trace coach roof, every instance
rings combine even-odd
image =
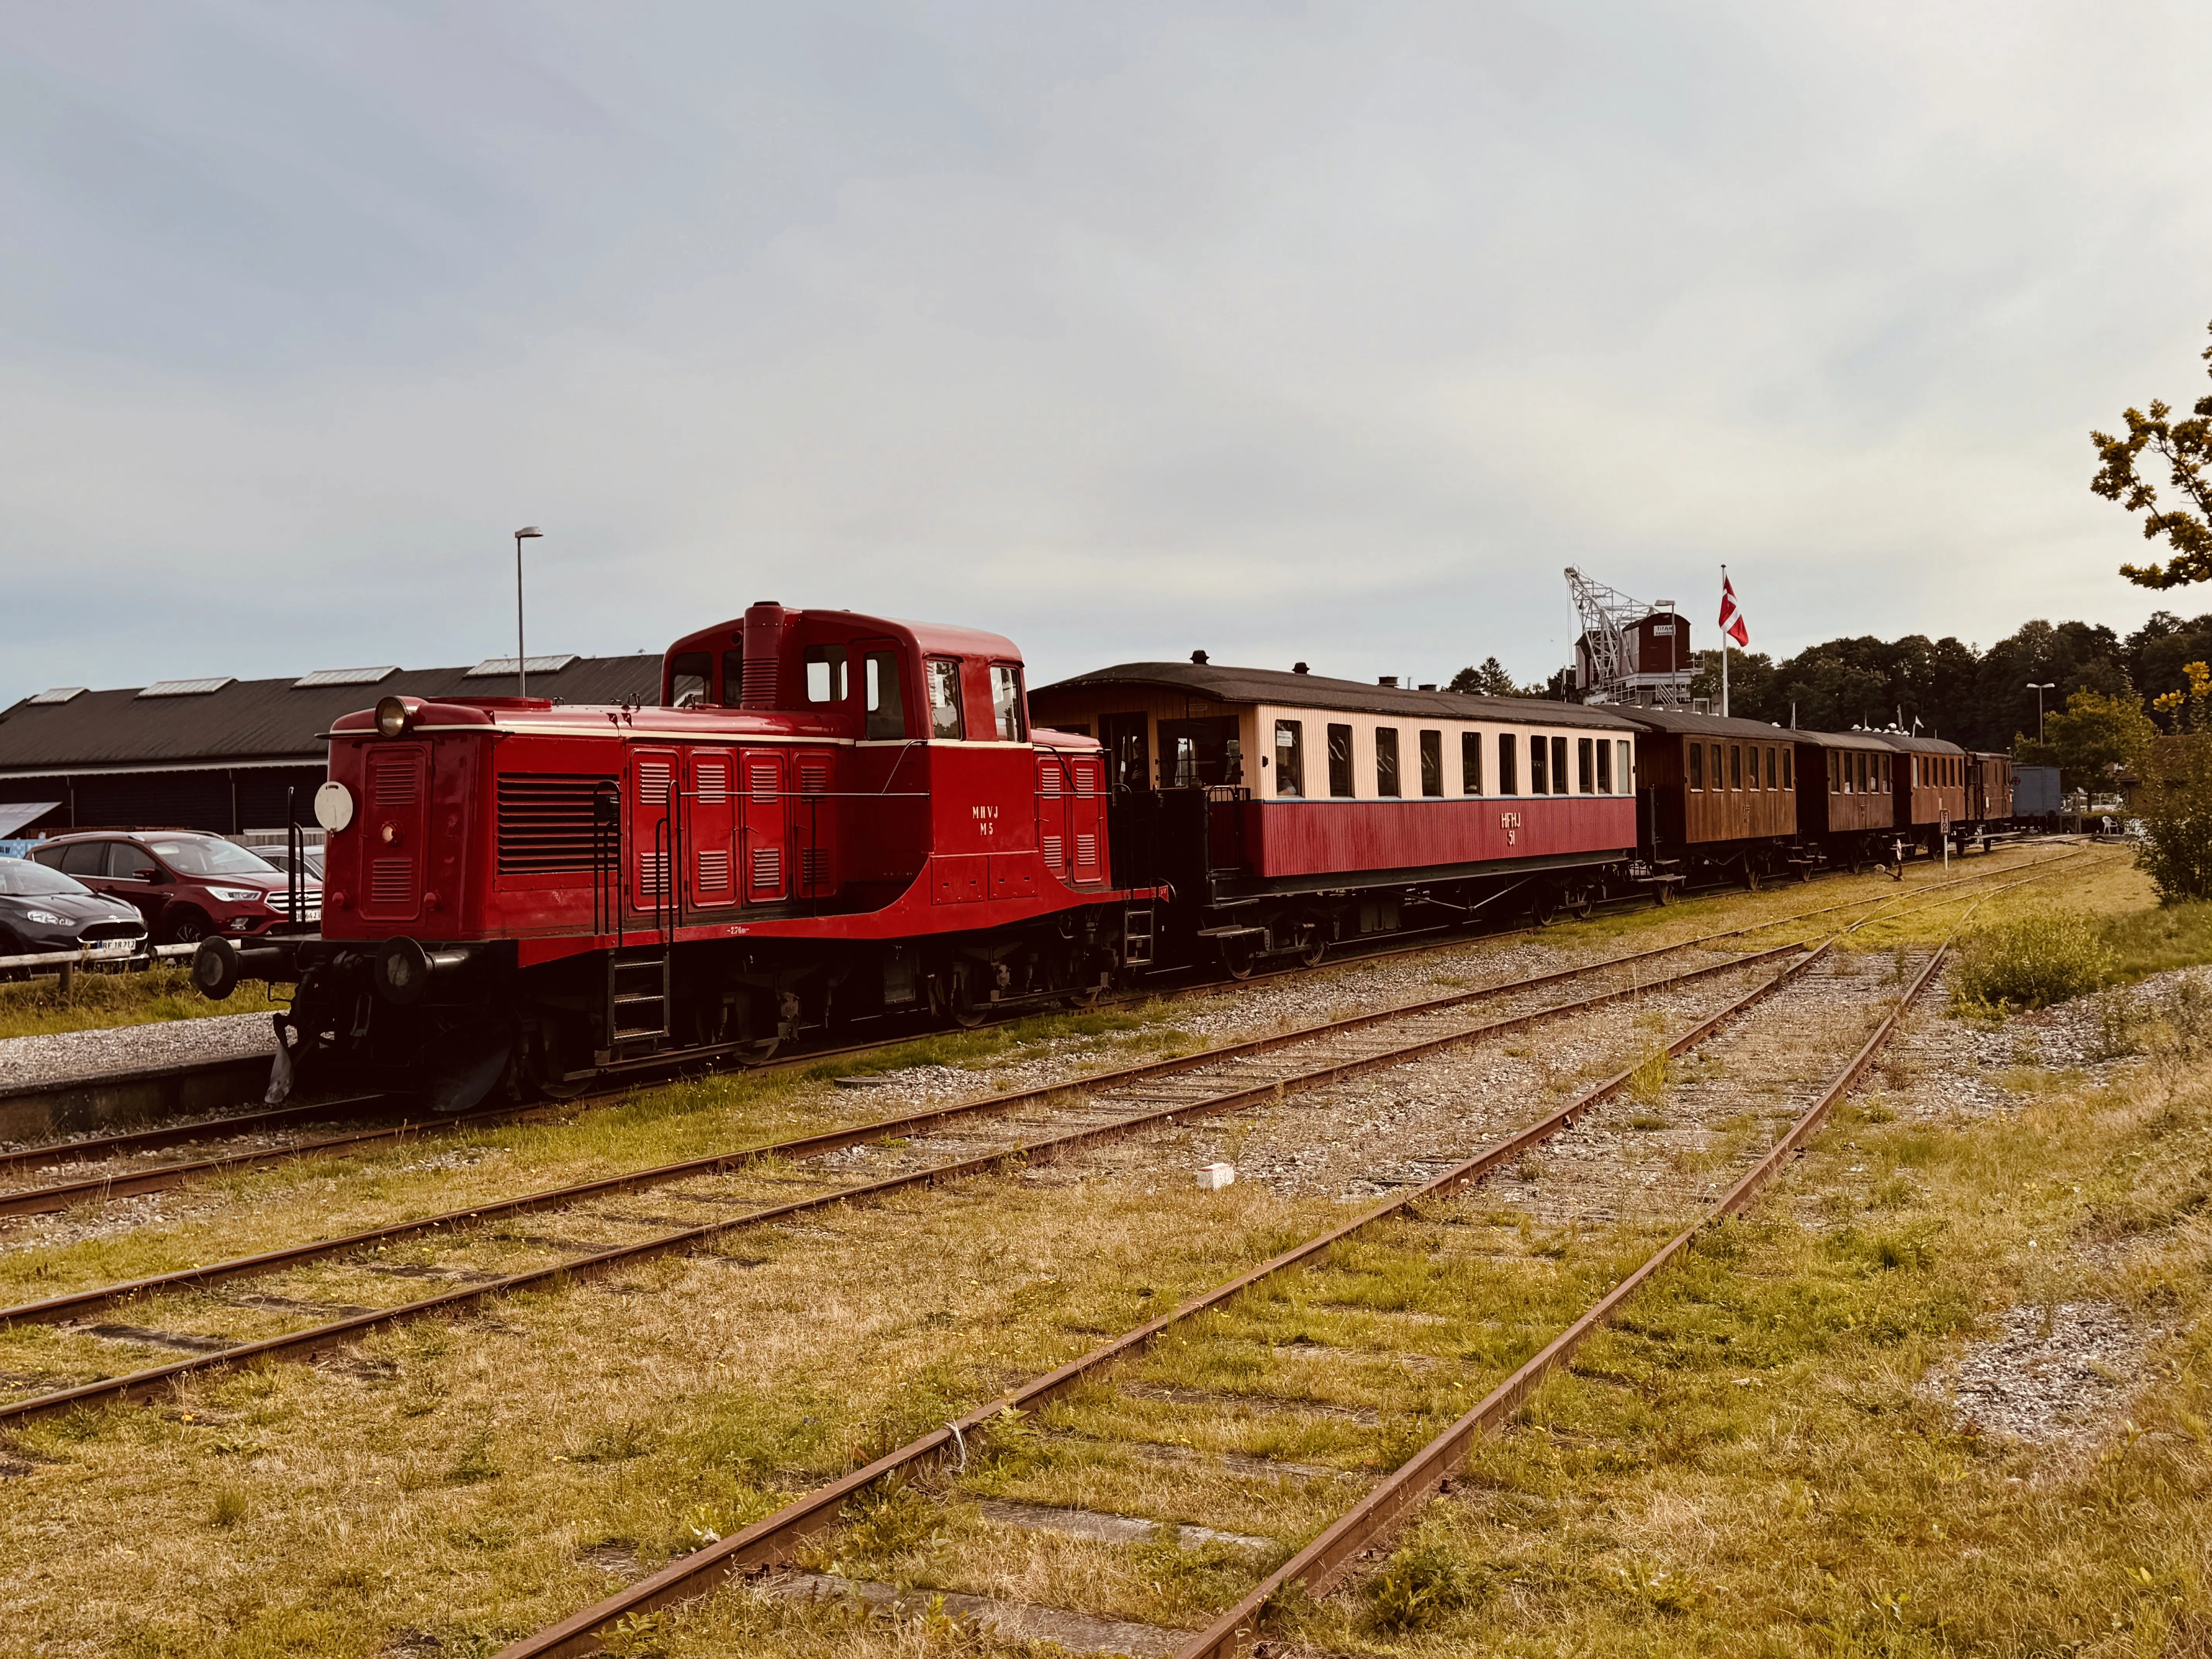
[[[1504,698],[1378,686],[1308,674],[1206,664],[1153,662],[1118,665],[1033,690],[1032,697],[1119,686],[1161,688],[1225,704],[1257,704],[1439,720],[1581,726],[1629,732],[1634,727],[1614,710],[1528,698]]]
[[[1792,741],[1811,735],[1794,729],[1741,718],[1702,714],[1686,711],[1657,709],[1624,704],[1617,711],[1633,724],[1651,731],[1727,738],[1730,737],[1762,742]]]

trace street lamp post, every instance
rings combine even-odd
[[[2028,683],[2026,688],[2036,693],[2038,705],[2039,724],[2039,744],[2045,740],[2044,706],[2043,693],[2055,689],[2055,683]]]
[[[543,532],[538,526],[525,526],[514,532],[516,550],[517,598],[517,651],[518,696],[526,696],[526,662],[524,638],[524,573],[522,544],[526,539],[541,538]]]

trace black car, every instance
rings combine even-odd
[[[89,945],[125,959],[144,951],[148,926],[137,909],[128,903],[100,896],[73,878],[27,859],[0,857],[0,956],[67,951]]]

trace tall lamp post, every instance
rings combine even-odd
[[[2043,693],[2055,689],[2055,683],[2028,683],[2026,688],[2036,693],[2039,719],[2039,744],[2045,740],[2044,704]]]
[[[544,533],[538,526],[525,526],[514,532],[516,551],[517,598],[517,661],[519,696],[526,696],[526,661],[524,641],[524,572],[522,544],[526,539],[540,538]]]

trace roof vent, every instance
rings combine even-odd
[[[1307,663],[1302,660],[1294,664],[1291,671],[1294,674],[1305,675],[1310,672],[1310,668]]]
[[[1398,689],[1398,676],[1379,676],[1376,682],[1378,687],[1391,689]]]
[[[87,688],[81,686],[65,686],[52,688],[30,697],[27,701],[31,705],[56,705],[64,704],[83,694]]]
[[[213,693],[233,683],[235,677],[222,676],[197,678],[157,681],[141,690],[137,695],[140,699],[204,695]]]
[[[328,669],[312,672],[292,683],[294,689],[374,684],[398,671],[395,665]]]
[[[579,659],[575,653],[528,656],[522,663],[522,670],[531,675],[547,675],[557,673]],[[465,672],[465,678],[512,677],[518,673],[517,658],[503,657],[484,659]]]
[[[1208,662],[1208,653],[1203,649],[1193,651],[1190,657],[1191,664],[1198,665],[1206,665]]]

